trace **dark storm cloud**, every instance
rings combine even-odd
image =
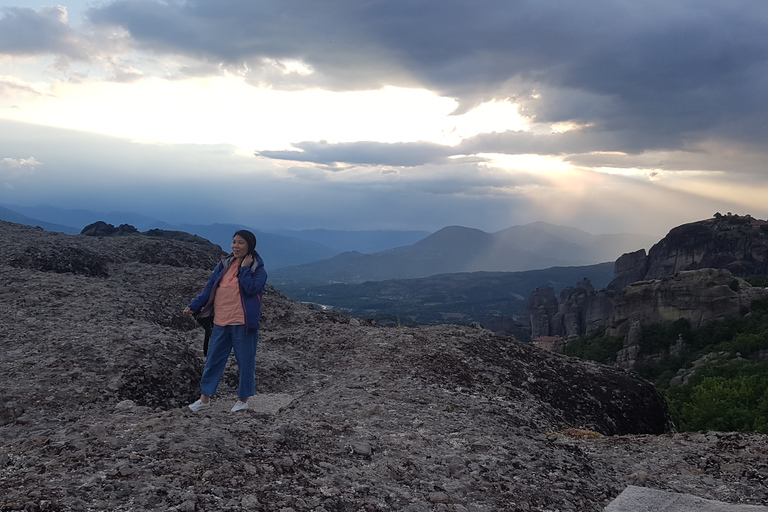
[[[561,133],[535,133],[524,131],[480,134],[462,141],[454,151],[461,154],[490,153],[521,154],[534,154],[555,156],[596,151],[612,152],[617,151],[631,153],[637,150],[632,140],[624,137],[620,133],[614,132],[607,133],[591,128],[585,128]]]
[[[313,75],[284,79],[286,88],[300,83],[340,90],[374,88],[385,84],[407,86],[418,84],[460,100],[459,112],[488,99],[511,97],[539,122],[573,121],[594,126],[590,143],[605,152],[603,144],[636,152],[650,149],[690,147],[703,139],[738,140],[760,146],[768,136],[768,105],[763,96],[768,87],[768,2],[761,0],[710,1],[704,0],[629,2],[602,0],[575,2],[490,0],[479,3],[454,0],[357,2],[300,0],[277,2],[228,0],[213,2],[197,0],[161,3],[147,0],[120,0],[88,12],[91,20],[98,24],[118,24],[129,31],[137,47],[154,51],[178,53],[249,71],[254,82],[264,78],[258,71],[264,59],[298,59],[312,67]],[[530,98],[535,92],[542,96],[537,101]]]
[[[483,158],[467,156],[482,153],[500,153],[513,155],[532,154],[558,156],[597,152],[611,152],[632,153],[638,150],[631,137],[622,137],[617,133],[605,133],[587,128],[560,133],[538,134],[523,131],[481,134],[467,139],[454,147],[425,142],[403,143],[356,142],[334,143],[306,141],[292,144],[297,150],[269,151],[256,152],[257,156],[281,160],[309,162],[330,166],[345,164],[399,166],[408,167],[445,164],[449,162],[449,157],[461,157],[462,161],[483,161]]]
[[[64,55],[74,58],[84,58],[86,54],[81,39],[67,23],[66,11],[61,7],[44,7],[37,11],[27,8],[8,7],[0,9],[0,54],[17,55],[25,55],[48,54]]]

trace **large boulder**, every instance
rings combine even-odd
[[[120,226],[116,227],[103,221],[98,221],[84,227],[81,231],[80,235],[91,236],[97,236],[101,237],[108,236],[121,236],[138,234],[138,230],[135,227],[128,224],[121,224]]]

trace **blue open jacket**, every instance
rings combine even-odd
[[[267,274],[264,267],[264,263],[260,256],[255,252],[254,262],[248,267],[240,267],[238,275],[240,294],[243,307],[246,326],[246,330],[259,330],[259,324],[263,291],[267,278]],[[213,307],[215,294],[221,277],[229,267],[236,260],[231,253],[217,265],[210,276],[204,289],[188,306],[196,315],[209,316],[215,313]]]

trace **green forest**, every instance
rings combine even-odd
[[[768,298],[753,303],[750,312],[742,316],[712,323],[694,331],[687,320],[679,320],[671,324],[646,326],[642,330],[641,355],[652,356],[653,362],[639,363],[633,369],[653,383],[666,399],[675,426],[678,431],[695,431],[704,430],[758,432],[768,434]],[[609,337],[599,331],[581,337],[567,344],[565,351],[567,355],[593,360],[608,364],[615,363],[617,351],[623,347],[623,336]],[[753,276],[747,280],[754,286],[768,286],[768,276]],[[683,341],[683,348],[677,355],[670,355],[669,349],[675,345],[680,337]]]

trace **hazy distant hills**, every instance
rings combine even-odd
[[[327,259],[345,251],[375,252],[412,244],[430,234],[422,231],[382,231],[378,230],[360,231],[326,230],[296,230],[266,231],[242,224],[212,224],[208,225],[186,224],[171,224],[139,213],[127,212],[96,212],[80,209],[64,209],[44,205],[31,207],[6,205],[9,207],[0,206],[0,220],[41,227],[47,230],[78,235],[84,227],[98,221],[114,225],[128,224],[142,232],[152,229],[184,231],[208,239],[228,252],[234,232],[240,229],[249,229],[257,235],[258,249],[270,270]]]
[[[310,262],[328,259],[350,249],[362,252],[382,250],[409,244],[430,234],[429,233],[410,231],[353,231],[331,230],[263,231],[247,226],[232,224],[197,225],[156,223],[156,228],[178,230],[201,236],[221,246],[228,252],[233,234],[240,229],[249,229],[257,236],[257,249],[270,270],[303,264]]]
[[[6,205],[0,208],[0,220],[42,227],[47,230],[76,234],[85,226],[100,220],[114,225],[129,224],[141,231],[152,229],[178,230],[203,237],[229,251],[232,234],[239,229],[249,229],[257,235],[258,249],[265,261],[270,274],[270,281],[277,285],[287,282],[321,284],[332,282],[357,283],[373,280],[423,277],[444,273],[488,271],[511,272],[562,266],[581,266],[616,260],[623,253],[650,247],[657,239],[647,235],[628,234],[594,235],[574,228],[558,226],[542,222],[513,227],[494,233],[458,226],[446,227],[432,234],[421,231],[358,231],[324,230],[271,231],[240,224],[171,224],[137,213],[112,212],[108,213],[64,209],[47,206],[25,207]]]
[[[371,254],[362,254],[358,252],[346,252],[325,260],[277,270],[270,274],[270,281],[280,288],[281,284],[300,283],[315,285],[330,283],[358,283],[391,279],[419,278],[438,274],[464,272],[515,272],[556,267],[582,266],[614,261],[624,253],[650,247],[658,238],[648,235],[624,234],[594,235],[577,229],[539,222],[511,227],[495,233],[487,233],[477,229],[454,226],[444,228],[412,245]]]
[[[411,245],[429,236],[432,233],[425,231],[401,231],[381,230],[353,231],[318,229],[308,230],[274,230],[270,232],[275,234],[314,242],[337,249],[341,252],[354,251],[367,254],[379,252],[398,247]]]
[[[82,209],[69,209],[54,207],[46,205],[30,206],[6,205],[4,210],[16,214],[20,214],[37,224],[32,224],[7,218],[0,211],[0,220],[4,220],[29,225],[39,225],[45,229],[73,234],[79,234],[84,227],[95,222],[100,221],[115,225],[126,224],[132,225],[140,231],[144,231],[152,228],[152,226],[158,220],[141,214],[129,212],[98,212]],[[41,222],[57,226],[64,229],[46,228]]]
[[[35,219],[4,207],[0,206],[0,220],[31,226],[38,226],[48,231],[62,232],[69,234],[76,234],[80,232],[80,230],[76,228],[55,223]]]

